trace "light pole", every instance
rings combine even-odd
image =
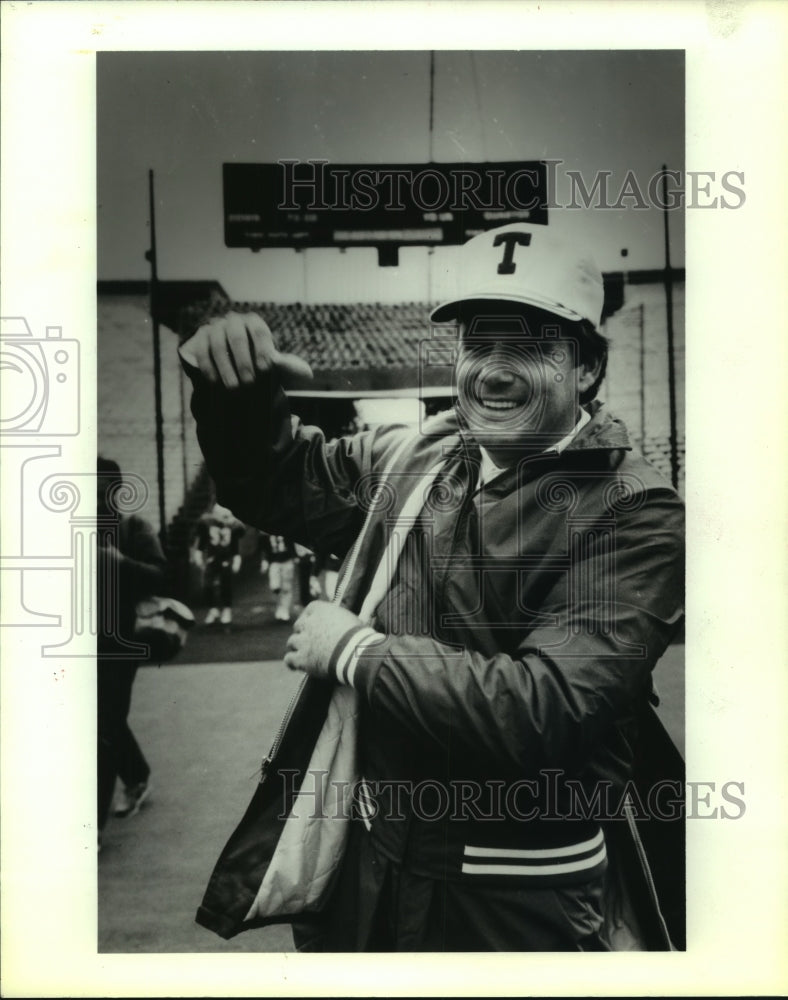
[[[678,489],[679,467],[678,456],[675,357],[673,315],[672,272],[670,254],[668,205],[667,194],[667,165],[662,165],[662,190],[665,254],[665,281],[667,325],[669,406],[670,433],[669,437],[670,451],[671,477],[673,488]]]
[[[164,458],[160,335],[158,316],[158,282],[156,244],[154,186],[154,172],[150,168],[148,173],[149,187],[149,211],[151,246],[145,255],[151,266],[150,295],[150,308],[153,336],[156,453],[159,515],[159,534],[162,544],[166,548],[166,533]]]

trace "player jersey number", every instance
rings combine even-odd
[[[281,554],[286,552],[288,547],[286,540],[281,535],[272,535],[270,538],[270,545],[272,554]]]

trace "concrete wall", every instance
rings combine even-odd
[[[100,453],[119,462],[123,471],[141,476],[149,486],[148,502],[140,513],[159,528],[155,414],[153,339],[147,295],[106,295],[98,299],[98,445]],[[166,520],[170,521],[182,503],[187,483],[192,482],[202,463],[191,416],[188,410],[190,390],[183,378],[177,356],[177,336],[165,327],[161,327],[162,404],[164,432],[165,502]]]
[[[624,306],[606,322],[603,332],[611,340],[607,381],[600,394],[614,413],[622,418],[629,429],[633,442],[666,477],[670,479],[670,425],[666,301],[664,286],[658,284],[626,285]],[[685,421],[685,334],[684,310],[685,290],[684,282],[673,286],[674,359],[678,450],[680,463],[679,490],[683,490],[684,475]]]

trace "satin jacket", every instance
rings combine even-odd
[[[391,585],[370,622],[351,630],[333,651],[332,674],[361,693],[359,756],[364,781],[357,794],[358,813],[383,853],[415,873],[487,884],[528,886],[574,884],[600,875],[607,863],[605,825],[620,819],[637,752],[638,720],[653,697],[652,671],[681,621],[683,589],[683,504],[669,483],[631,447],[624,425],[598,404],[590,404],[591,419],[563,452],[532,456],[477,489],[480,451],[454,412],[436,417],[419,430],[383,427],[327,443],[322,432],[291,417],[285,395],[271,378],[229,393],[190,373],[195,387],[192,403],[201,446],[221,503],[247,524],[347,558],[371,506],[373,515],[361,543],[340,574],[348,573],[342,604],[357,612],[394,532],[408,532]],[[397,515],[435,466],[440,470],[406,526]]]

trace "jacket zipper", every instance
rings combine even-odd
[[[467,487],[467,492],[452,534],[447,564],[441,575],[436,591],[436,597],[439,597],[438,606],[445,607],[446,590],[451,570],[451,558],[456,550],[458,542],[465,532],[474,504],[474,493],[473,486],[474,478],[473,473],[466,458],[465,465],[469,472],[469,477]]]
[[[633,807],[628,795],[624,808],[627,823],[633,838],[642,870],[647,882],[648,887],[666,943],[670,950],[675,950],[672,943],[660,906],[656,888],[643,844],[636,826]]]
[[[283,738],[296,704],[307,679],[308,675],[304,674],[296,690],[293,694],[278,728],[267,755],[263,759],[261,763],[260,776],[260,783],[263,783],[266,777],[267,771],[277,754]]]

